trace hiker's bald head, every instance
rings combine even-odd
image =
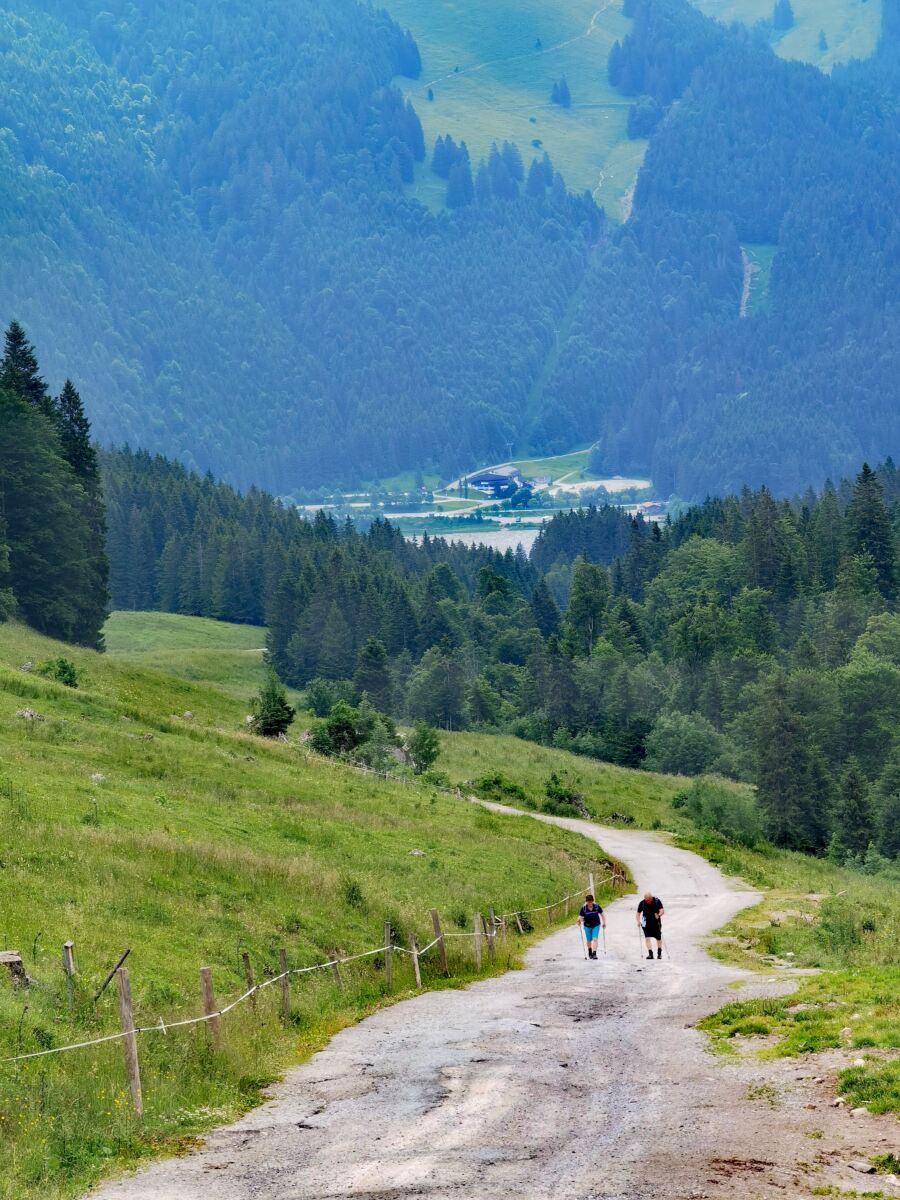
[[[648,891],[644,893],[644,899],[649,902],[653,900],[653,893]]]

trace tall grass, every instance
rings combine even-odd
[[[301,748],[251,738],[242,728],[246,704],[229,689],[163,674],[122,653],[106,656],[65,648],[82,675],[76,691],[20,670],[22,663],[56,656],[64,649],[17,625],[0,628],[0,948],[20,950],[36,986],[18,990],[0,973],[0,1057],[43,1050],[119,1030],[114,984],[94,1006],[91,996],[126,946],[138,1025],[152,1025],[200,1014],[199,967],[209,965],[220,1004],[245,990],[242,951],[249,953],[257,980],[272,978],[283,946],[292,968],[322,963],[336,950],[352,955],[382,944],[384,920],[391,920],[400,945],[415,931],[421,946],[431,940],[430,908],[439,909],[447,932],[471,931],[473,913],[530,908],[557,900],[599,869],[601,853],[593,842],[520,818],[505,818],[464,804],[422,783],[376,779],[304,754]],[[2,1200],[75,1196],[111,1168],[178,1146],[256,1102],[264,1084],[327,1040],[331,1033],[388,1000],[381,957],[344,968],[342,990],[329,970],[292,978],[290,1021],[279,1020],[277,984],[226,1017],[222,1051],[212,1049],[204,1026],[139,1037],[146,1114],[139,1124],[129,1110],[119,1043],[0,1066],[0,1127],[3,1147]],[[474,976],[471,937],[449,939],[454,985]],[[70,938],[76,946],[75,1008],[69,1012],[60,948]],[[414,987],[409,959],[396,954],[393,997]],[[515,964],[526,940],[511,933],[508,955],[481,973]],[[444,986],[433,952],[423,960],[424,986]],[[27,705],[45,719],[31,722],[15,714]]]

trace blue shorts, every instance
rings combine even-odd
[[[593,940],[598,940],[600,935],[600,926],[589,928],[585,927],[584,932],[586,941],[589,942]]]

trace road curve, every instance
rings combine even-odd
[[[540,817],[584,834],[628,864],[640,889],[649,888],[664,899],[670,959],[651,963],[640,958],[633,897],[622,898],[609,908],[608,957],[587,962],[575,926],[554,933],[528,951],[525,968],[454,991],[432,992],[397,1004],[340,1033],[305,1065],[290,1071],[266,1104],[210,1136],[204,1148],[183,1158],[160,1161],[98,1190],[97,1200],[318,1200],[351,1197],[385,1200],[450,1197],[466,1200],[523,1197],[527,1200],[635,1200],[776,1195],[803,1139],[797,1118],[785,1117],[773,1133],[772,1113],[748,1105],[740,1070],[720,1069],[691,1024],[731,997],[726,984],[738,974],[709,959],[701,947],[706,936],[758,896],[726,880],[710,864],[652,834],[603,828],[584,821]],[[735,1175],[717,1163],[766,1161],[766,1177]]]

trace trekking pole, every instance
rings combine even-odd
[[[639,926],[637,929],[639,940],[639,956],[642,961],[645,956],[645,951],[644,940],[641,929]]]
[[[583,926],[579,923],[578,927],[579,929],[581,941],[585,959],[588,959],[587,943],[585,934]]]
[[[661,935],[660,939],[660,943],[662,944],[665,954],[667,960],[671,961],[667,942]]]
[[[605,924],[602,928],[602,935],[603,941],[604,955],[605,957],[607,953],[606,938],[606,929]]]

